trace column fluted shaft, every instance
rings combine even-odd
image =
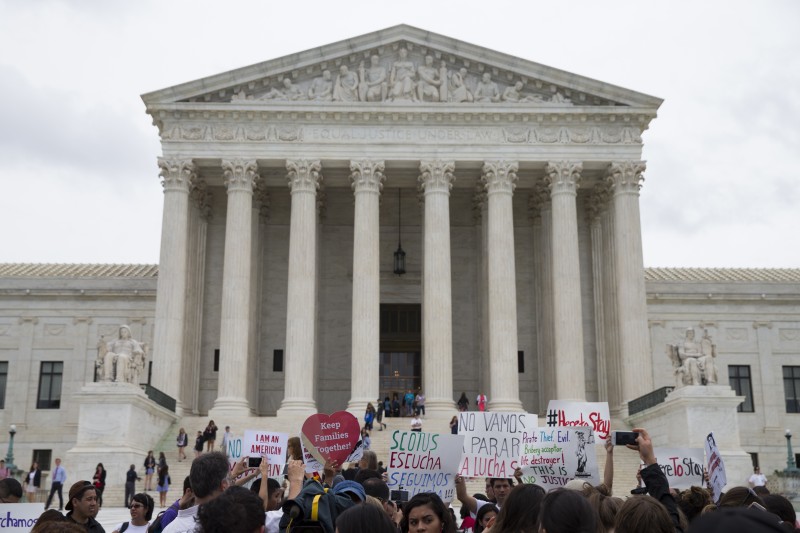
[[[220,354],[218,393],[213,409],[217,417],[225,414],[244,415],[250,414],[250,406],[246,395],[249,372],[247,367],[250,332],[250,321],[251,273],[252,264],[251,249],[253,185],[258,178],[256,161],[252,160],[223,160],[222,165],[225,184],[227,188],[227,207],[221,307]]]
[[[316,386],[315,367],[316,341],[317,227],[317,193],[322,179],[320,160],[289,160],[286,164],[291,195],[291,210],[287,297],[287,324],[286,337],[285,392],[279,414],[311,414],[317,411],[314,394]]]
[[[518,163],[509,161],[486,161],[483,167],[482,180],[487,190],[488,210],[488,268],[489,290],[489,351],[491,372],[489,397],[489,408],[493,411],[519,411],[523,409],[519,397],[519,383],[517,361],[517,321],[514,231],[512,197],[517,177]]]
[[[379,217],[379,197],[385,178],[383,161],[360,160],[351,162],[350,168],[355,200],[353,254],[352,342],[351,396],[347,409],[360,417],[364,413],[367,403],[376,401],[379,394],[380,313]]]
[[[620,363],[623,379],[621,385],[625,401],[637,398],[653,390],[653,375],[648,334],[645,284],[643,272],[643,258],[639,206],[639,195],[645,164],[639,161],[612,162],[608,167],[607,180],[612,187],[615,230],[615,267],[617,303],[617,317],[619,324],[619,341]]]
[[[185,319],[185,306],[187,287],[189,195],[191,185],[196,178],[196,168],[191,160],[171,160],[159,158],[160,174],[164,191],[162,230],[155,321],[152,382],[155,387],[178,401],[179,409],[183,409],[181,400],[182,368]]]
[[[419,183],[424,192],[425,211],[424,222],[423,310],[423,380],[427,411],[434,412],[452,412],[454,408],[453,392],[451,268],[449,198],[454,176],[455,163],[451,161],[421,161]]]
[[[555,399],[554,391],[556,375],[556,367],[553,344],[553,324],[552,251],[552,211],[550,201],[549,190],[544,183],[540,183],[534,195],[534,204],[538,214],[537,219],[534,223],[534,251],[535,255],[534,266],[536,297],[536,335],[537,341],[538,375],[540,409],[544,411],[550,399]]]
[[[585,381],[582,320],[576,199],[582,165],[575,162],[561,161],[548,163],[546,170],[546,179],[550,188],[552,211],[552,282],[554,329],[554,346],[556,370],[554,398],[562,400],[585,400]]]

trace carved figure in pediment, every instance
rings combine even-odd
[[[448,101],[459,103],[462,102],[473,102],[473,94],[466,85],[467,69],[462,67],[459,71],[455,71],[450,75],[449,92]]]
[[[231,102],[241,101],[245,101],[253,98],[247,96],[246,92],[243,89],[238,92],[237,92],[232,95]]]
[[[305,95],[301,89],[288,78],[285,78],[281,81],[283,89],[270,88],[271,90],[260,98],[262,100],[286,100],[293,101],[305,99]]]
[[[555,92],[550,99],[551,104],[552,103],[563,104],[567,104],[571,105],[572,103],[571,99],[568,98],[559,92]]]
[[[498,87],[496,83],[492,81],[489,73],[484,73],[481,80],[477,86],[474,95],[475,102],[498,102],[501,96]]]
[[[340,68],[340,72],[334,85],[333,94],[333,101],[352,102],[358,101],[358,87],[359,83],[357,75],[353,72],[350,72],[346,65],[342,65]]]
[[[540,97],[533,95],[525,95],[522,93],[523,85],[522,81],[517,81],[514,85],[506,88],[501,96],[501,99],[506,102],[515,103],[538,102],[542,101]]]
[[[673,364],[676,380],[676,386],[717,384],[717,372],[714,360],[716,356],[716,347],[705,329],[703,339],[698,343],[695,339],[695,332],[693,328],[688,328],[685,338],[681,344],[673,345],[667,345],[668,354]]]
[[[308,91],[308,96],[309,100],[320,101],[331,101],[333,94],[333,84],[330,71],[328,70],[324,70],[321,77],[318,77],[313,80]]]
[[[433,64],[433,57],[429,55],[425,57],[425,62],[417,68],[417,72],[419,76],[419,80],[417,84],[417,96],[420,101],[440,101],[440,96],[439,89],[442,84],[442,80],[440,76],[440,71]]]
[[[387,73],[385,68],[381,66],[379,62],[380,58],[376,55],[372,55],[370,59],[370,67],[366,69],[362,61],[359,67],[359,74],[360,80],[358,91],[360,101],[369,102],[384,101],[388,94],[388,90]]]
[[[408,51],[404,48],[400,48],[399,53],[399,59],[392,65],[390,76],[390,101],[416,101],[417,97],[415,91],[415,82],[416,70],[413,62],[408,60]]]

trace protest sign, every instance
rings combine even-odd
[[[28,533],[33,528],[43,511],[43,507],[41,503],[19,503],[15,504],[0,504],[0,529],[4,532],[23,532]]]
[[[310,473],[319,472],[323,472],[324,464],[319,462],[302,443],[302,438],[301,440],[301,444],[303,456],[303,460],[305,465],[305,472]],[[356,447],[344,461],[346,463],[351,463],[359,461],[362,458],[364,450],[362,441],[358,441]]]
[[[564,486],[570,480],[579,479],[594,485],[600,484],[600,480],[596,457],[594,438],[591,427],[546,427],[523,431],[519,462],[523,474],[523,482],[540,485],[547,490]]]
[[[705,443],[705,450],[707,470],[710,484],[712,489],[713,497],[714,502],[718,502],[722,492],[727,482],[725,467],[719,449],[718,449],[712,432],[707,437]]]
[[[463,435],[431,433],[395,430],[391,438],[388,468],[388,483],[390,490],[403,490],[408,491],[409,498],[420,492],[435,492],[446,504],[452,501],[455,495],[455,473],[459,466],[464,439]]]
[[[321,413],[312,415],[305,420],[302,427],[300,437],[303,446],[313,457],[319,463],[323,465],[329,460],[334,461],[340,465],[351,460],[351,456],[357,448],[360,441],[360,425],[355,416],[346,411],[340,411],[329,415]]]
[[[245,430],[242,445],[242,455],[253,458],[264,457],[269,461],[268,477],[273,477],[281,475],[286,459],[286,452],[288,440],[288,435],[285,433],[280,433],[258,430]]]
[[[487,477],[512,478],[520,453],[520,444],[523,431],[531,431],[537,427],[538,419],[536,414],[517,413],[473,412],[459,412],[458,435],[464,435],[463,451],[458,474],[467,477]]]
[[[655,448],[654,452],[659,465],[666,477],[671,488],[687,489],[693,486],[704,487],[703,476],[704,450],[700,448]]]
[[[548,427],[564,427],[587,426],[593,429],[595,438],[604,443],[609,436],[610,428],[610,416],[608,402],[583,402],[560,400],[550,400],[547,411],[545,422]]]

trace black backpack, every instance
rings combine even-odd
[[[283,508],[283,515],[280,521],[280,533],[334,533],[336,520],[339,514],[355,504],[347,494],[336,494],[315,479],[309,479],[304,482],[303,487],[297,497],[284,503]]]

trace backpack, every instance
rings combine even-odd
[[[166,510],[160,512],[150,525],[147,530],[148,533],[161,533],[164,529],[166,527],[161,525],[161,520]],[[125,530],[121,529],[120,533]]]
[[[301,490],[297,497],[284,503],[283,508],[283,515],[280,521],[280,533],[302,533],[307,532],[334,533],[336,520],[339,514],[355,504],[347,494],[335,494],[328,488],[324,486],[317,480],[312,478],[305,481]]]
[[[129,526],[129,522],[124,522],[121,526],[119,530],[119,533],[122,533],[127,530],[128,526]]]

